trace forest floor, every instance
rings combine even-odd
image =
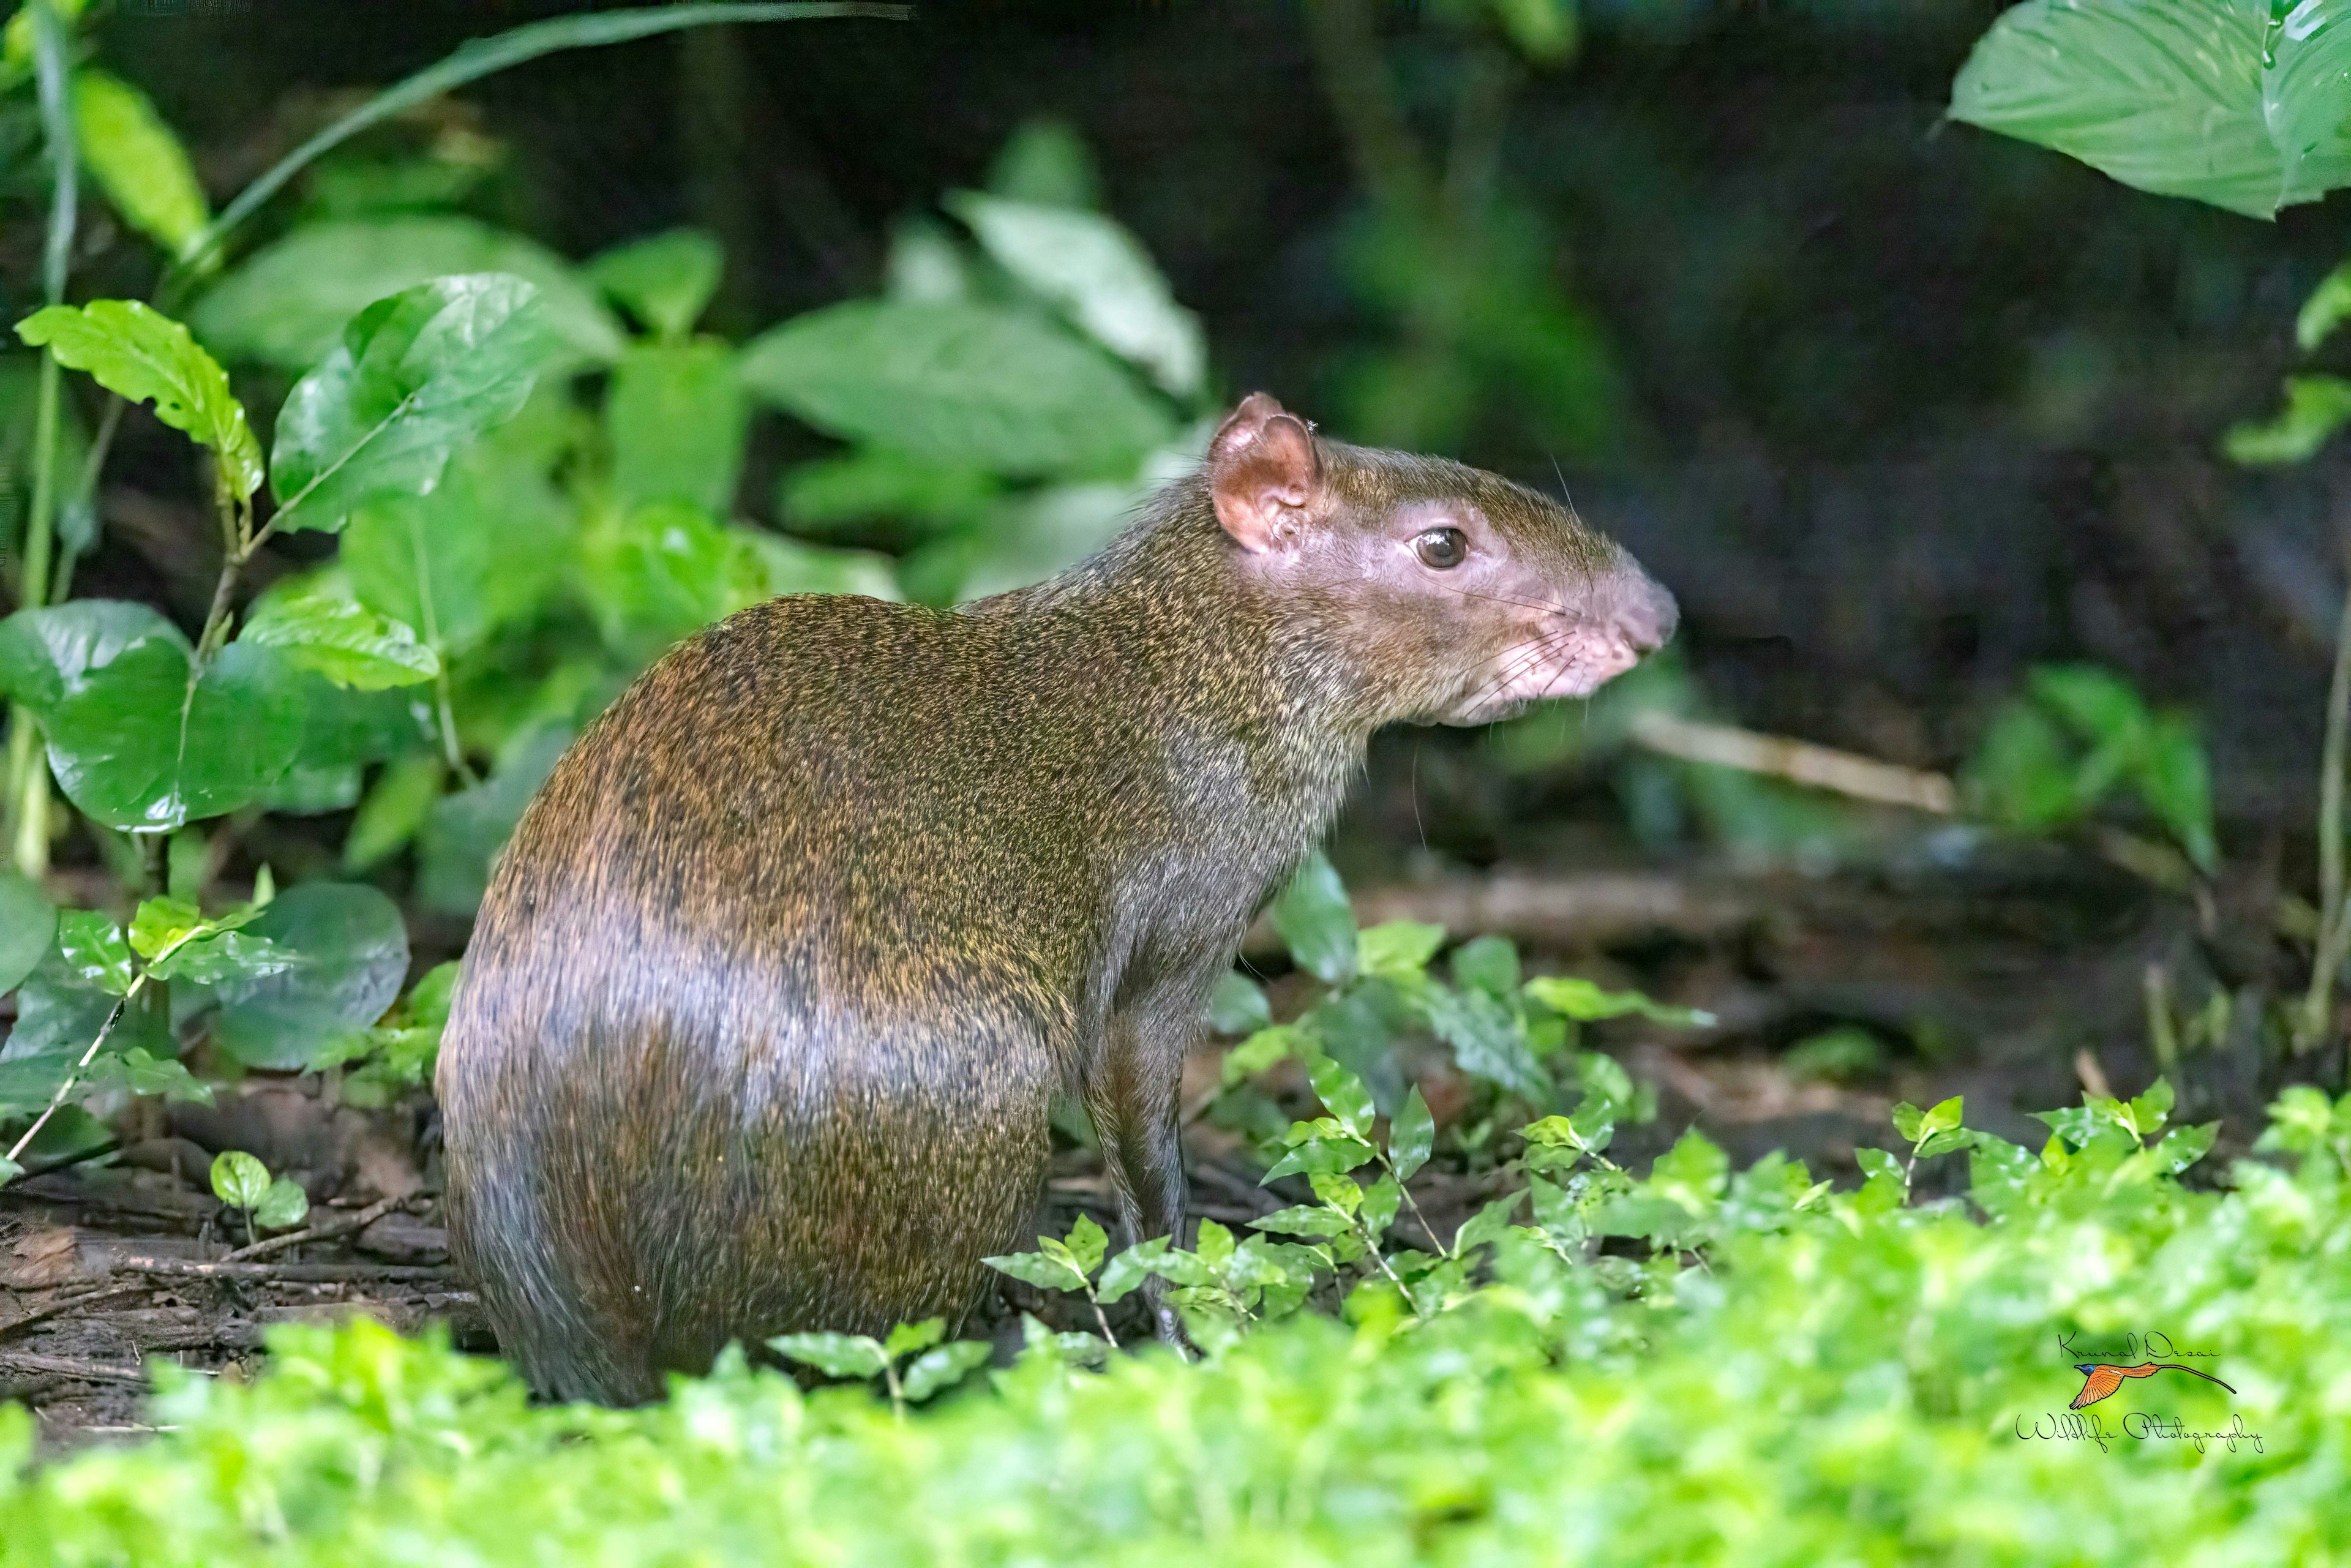
[[[1518,939],[1531,971],[1569,970],[1715,1013],[1713,1030],[1670,1030],[1634,1021],[1598,1027],[1589,1040],[1660,1091],[1656,1121],[1620,1130],[1617,1155],[1635,1169],[1695,1123],[1743,1166],[1775,1147],[1849,1181],[1857,1146],[1892,1145],[1889,1107],[1965,1093],[1970,1124],[2036,1146],[2045,1132],[2028,1113],[2074,1103],[2084,1085],[2135,1093],[2156,1073],[2145,1023],[2149,964],[2212,982],[2196,911],[2095,862],[2067,853],[2001,867],[1811,878],[1647,872],[1561,877],[1511,872],[1359,894],[1363,919],[1429,919],[1461,936],[1493,930]],[[206,1106],[172,1105],[105,1158],[26,1178],[0,1194],[0,1396],[32,1406],[49,1449],[141,1432],[146,1358],[163,1357],[212,1376],[246,1376],[270,1325],[364,1312],[404,1332],[445,1320],[461,1347],[495,1348],[473,1296],[449,1263],[438,1202],[439,1165],[429,1103],[371,1113],[335,1105],[322,1082],[256,1075]],[[2249,1027],[2176,1064],[2181,1119],[2224,1118],[2218,1161],[2244,1150],[2272,1085]],[[314,1205],[300,1231],[255,1246],[208,1191],[208,1162],[224,1148],[244,1148],[305,1184]],[[1301,1197],[1259,1187],[1233,1135],[1200,1119],[1186,1129],[1195,1215],[1235,1226]],[[1060,1234],[1080,1209],[1110,1225],[1115,1200],[1094,1150],[1069,1145],[1057,1154],[1039,1228]],[[1485,1178],[1439,1165],[1414,1182],[1430,1225],[1447,1232],[1485,1200]],[[1009,1280],[972,1326],[1018,1343],[1018,1308],[1058,1318],[1058,1304]],[[1442,1124],[1468,1097],[1440,1051],[1405,1059]],[[1833,1071],[1802,1071],[1802,1042],[1842,1030]],[[1189,1065],[1186,1104],[1216,1084],[1218,1052],[1207,1047]],[[1965,1161],[1947,1160],[1921,1186],[1958,1190]],[[1270,1082],[1285,1110],[1307,1113],[1305,1086]],[[2237,989],[2239,1018],[2259,1015],[2259,986]],[[1270,988],[1278,1016],[1294,1000],[1280,979]]]

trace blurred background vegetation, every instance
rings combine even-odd
[[[2197,930],[2149,916],[2100,988],[2052,958],[2037,984],[2065,993],[2056,1023],[1938,1004],[1907,947],[1840,989],[1850,948],[1775,955],[1680,908],[1593,940],[1653,983],[1718,1008],[1729,1030],[1844,1081],[2005,1030],[2066,1097],[2075,1045],[2162,1056],[2141,1004],[2143,956],[2210,1035],[2249,985],[2254,1019],[2295,988],[2268,948],[2231,961],[2215,907],[2268,907],[2309,883],[2322,718],[2341,583],[2343,464],[2247,469],[2222,456],[2222,433],[2273,406],[2300,305],[2341,254],[2330,203],[2289,208],[2273,224],[2130,190],[2073,161],[1944,120],[1953,76],[2000,7],[1984,0],[1586,0],[1583,3],[1259,5],[943,5],[914,21],[713,27],[540,59],[416,107],[320,159],[246,229],[218,270],[187,270],[171,304],[228,369],[258,424],[367,302],[438,273],[503,269],[534,281],[569,356],[517,419],[461,454],[432,494],[360,508],[344,532],[277,535],[246,569],[239,594],[352,602],[415,628],[439,674],[312,705],[297,762],[242,808],[152,848],[58,810],[51,879],[83,904],[340,878],[396,899],[422,967],[459,952],[490,855],[564,741],[670,640],[768,592],[841,589],[947,602],[1036,579],[1098,545],[1147,486],[1182,467],[1217,406],[1265,387],[1343,437],[1447,454],[1570,497],[1680,595],[1685,630],[1672,653],[1604,696],[1489,733],[1405,731],[1385,737],[1332,853],[1357,886],[1656,865],[1810,879],[1834,868],[1968,903],[1973,869],[2065,883],[2103,940],[2153,884],[2199,903]],[[78,48],[152,99],[214,205],[374,89],[491,31],[595,7],[483,0],[358,9],[254,0],[127,0],[80,17]],[[222,563],[193,449],[140,409],[121,420],[96,492],[58,518],[70,590],[204,623]],[[2062,830],[2104,801],[2130,831],[2069,862],[2011,862],[1995,838],[1634,747],[1645,712],[1733,723],[1959,779],[1982,817]],[[33,93],[0,99],[0,306],[12,321],[39,303],[48,179]],[[74,241],[73,297],[147,298],[159,277],[158,224],[91,194]],[[11,532],[26,507],[35,358],[0,354],[0,506]],[[2019,917],[1985,957],[1947,923],[1918,941],[1980,990],[2076,933]],[[68,454],[106,423],[102,399],[69,383]],[[1811,974],[1768,1007],[1738,994]]]

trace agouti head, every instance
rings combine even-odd
[[[1244,399],[1210,443],[1206,478],[1218,521],[1270,591],[1318,608],[1322,636],[1337,644],[1380,709],[1374,722],[1412,720],[1470,726],[1506,716],[1539,698],[1587,695],[1671,637],[1678,615],[1673,598],[1620,547],[1541,493],[1455,462],[1351,446],[1321,438],[1272,398],[1259,392]]]

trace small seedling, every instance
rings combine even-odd
[[[256,1156],[243,1151],[225,1151],[216,1157],[210,1170],[212,1190],[222,1203],[244,1213],[248,1246],[256,1243],[257,1229],[282,1230],[299,1225],[307,1216],[309,1202],[302,1186],[283,1176],[273,1180],[265,1164]]]
[[[921,1403],[957,1383],[992,1356],[991,1345],[980,1341],[945,1342],[945,1318],[934,1318],[916,1323],[898,1325],[884,1340],[836,1333],[804,1333],[774,1337],[767,1343],[776,1353],[838,1378],[862,1380],[883,1377],[895,1416],[903,1422],[909,1403]],[[915,1358],[902,1368],[900,1363],[910,1355]]]

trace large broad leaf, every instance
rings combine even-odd
[[[2003,12],[1979,43],[1953,85],[1951,117],[2066,152],[2138,189],[2197,199],[2247,215],[2270,218],[2282,206],[2314,200],[2351,177],[2351,0],[2304,0],[2290,10],[2258,0],[2028,0]]]
[[[293,372],[307,369],[335,347],[347,323],[367,306],[437,277],[502,272],[537,285],[550,329],[573,356],[605,361],[619,354],[624,341],[618,324],[563,259],[532,241],[457,216],[404,216],[306,225],[256,255],[207,292],[190,313],[196,334],[225,359],[259,361]]]
[[[205,989],[204,997],[221,1007],[212,1027],[214,1040],[252,1068],[301,1070],[372,1025],[397,999],[409,963],[408,937],[398,907],[380,891],[364,885],[311,882],[281,893],[244,929],[246,936],[260,938],[294,956],[294,965],[280,972],[227,981]]]
[[[555,350],[533,286],[509,274],[443,277],[373,303],[350,322],[339,346],[291,391],[278,418],[271,476],[280,528],[340,529],[355,508],[376,497],[429,494],[438,484],[453,455],[519,412]]]
[[[0,873],[0,992],[16,988],[41,961],[54,941],[57,925],[57,911],[36,884],[19,873],[10,871]]]
[[[299,579],[291,586],[276,586],[252,608],[237,641],[279,649],[296,667],[310,670],[344,688],[372,692],[431,681],[440,671],[439,660],[432,648],[419,642],[413,627],[371,610],[326,582]]]
[[[951,196],[946,205],[968,225],[990,256],[1025,284],[1055,304],[1095,340],[1146,370],[1160,386],[1180,397],[1199,392],[1207,358],[1198,318],[1176,304],[1165,280],[1142,246],[1126,229],[1100,214],[967,192]]]
[[[153,401],[159,419],[216,452],[224,478],[238,497],[250,497],[260,486],[263,477],[260,448],[219,364],[192,340],[187,328],[136,301],[96,300],[84,307],[49,306],[18,323],[17,333],[28,345],[46,346],[60,363],[90,373],[99,383],[130,402]]]
[[[342,538],[340,560],[358,601],[370,609],[414,628],[427,645],[444,656],[469,649],[503,626],[531,615],[556,584],[571,552],[572,514],[531,459],[493,442],[454,461],[438,489],[427,496],[380,498],[355,513]]]
[[[723,342],[705,340],[632,346],[614,371],[603,411],[611,448],[613,486],[628,502],[677,501],[724,517],[731,511],[742,462],[748,408],[736,370],[734,350]]]
[[[142,92],[112,74],[88,66],[76,72],[73,84],[73,110],[80,153],[120,216],[176,256],[185,255],[210,218],[208,204],[183,147]]]
[[[1326,856],[1318,850],[1301,864],[1271,907],[1271,922],[1290,950],[1294,962],[1327,983],[1337,984],[1353,976],[1358,952],[1357,928],[1343,884]]]
[[[647,657],[693,630],[769,596],[766,566],[746,530],[726,528],[688,504],[668,502],[598,515],[583,531],[580,544],[579,583],[607,640],[616,647],[635,647]]]
[[[481,902],[496,859],[534,794],[554,768],[570,737],[566,732],[549,729],[529,736],[516,744],[493,777],[483,784],[440,798],[432,804],[422,834],[417,898],[426,907],[450,914],[471,915]]]
[[[689,333],[716,290],[724,267],[724,251],[715,237],[700,230],[677,230],[620,246],[598,256],[585,266],[586,274],[649,329],[668,340]]]
[[[744,352],[743,375],[752,392],[832,434],[889,445],[934,463],[974,465],[1018,474],[1095,473],[1125,476],[1149,452],[1175,434],[1174,418],[1113,361],[1045,320],[1003,308],[964,302],[892,300],[851,302],[804,315],[761,336]]]
[[[274,650],[232,643],[190,681],[190,644],[173,625],[143,606],[101,601],[83,601],[17,613],[0,624],[0,688],[40,716],[47,734],[50,764],[68,799],[95,820],[123,830],[162,831],[235,810],[256,799],[291,762],[304,716],[289,668]]]

